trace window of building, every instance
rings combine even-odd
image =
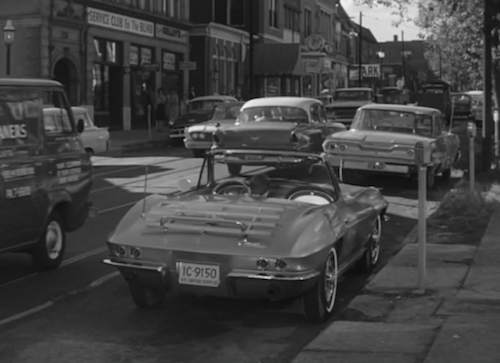
[[[237,25],[241,26],[245,24],[245,16],[246,12],[245,9],[245,5],[246,1],[240,0],[228,0],[228,25]]]
[[[278,17],[278,0],[269,0],[269,26],[276,28],[279,28]]]
[[[306,38],[312,34],[312,13],[311,9],[305,8],[304,11],[304,37]]]
[[[220,93],[219,92],[219,70],[220,72],[219,63],[219,50],[217,45],[215,45],[214,48],[214,52],[212,57],[213,59],[213,64],[214,66],[212,78],[213,86],[213,92],[216,94]]]
[[[219,51],[219,90],[222,94],[226,95],[227,93],[227,67],[226,50],[224,45],[221,45]]]
[[[100,38],[94,38],[95,55],[92,70],[92,90],[94,102],[94,107],[96,111],[108,111],[109,109],[110,96],[109,79],[110,67],[120,64],[122,59],[122,43],[116,42]]]
[[[300,23],[300,12],[288,7],[285,7],[284,12],[284,28],[292,31],[299,32],[300,30],[299,21]]]

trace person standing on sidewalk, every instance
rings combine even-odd
[[[179,98],[174,88],[170,88],[170,93],[168,99],[168,121],[171,122],[175,121],[179,114]]]
[[[190,88],[189,96],[189,100],[191,100],[197,97],[195,90],[195,89],[192,85]]]
[[[163,88],[159,88],[157,91],[155,117],[156,127],[158,130],[162,130],[166,127],[168,132],[167,108],[167,103],[168,99]]]

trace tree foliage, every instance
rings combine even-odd
[[[418,8],[418,14],[412,20],[422,31],[422,37],[427,45],[426,56],[433,70],[439,74],[439,60],[441,56],[443,78],[456,86],[468,89],[477,87],[482,89],[483,77],[483,43],[484,27],[483,18],[484,0],[355,0],[359,4],[365,4],[371,6],[384,6],[400,16],[400,19],[409,20],[408,9],[412,7]],[[492,42],[493,68],[491,77],[498,107],[500,92],[500,0],[491,0],[493,10],[490,14],[493,27],[492,34]]]

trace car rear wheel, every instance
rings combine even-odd
[[[322,323],[329,317],[332,312],[335,305],[337,288],[338,274],[338,265],[337,254],[335,248],[332,248],[329,253],[322,272],[313,288],[304,294],[302,298],[303,302],[304,314],[307,320],[313,323]]]
[[[129,282],[129,289],[132,297],[137,307],[142,308],[150,308],[159,306],[163,301],[165,297],[165,293],[164,289],[147,286],[141,285],[135,282]]]
[[[66,246],[66,237],[62,218],[58,212],[54,211],[49,218],[42,235],[31,253],[34,264],[39,271],[44,271],[56,269],[61,264]]]
[[[193,149],[192,152],[193,152],[193,156],[196,158],[200,158],[204,157],[205,153],[205,150],[201,149]]]
[[[227,164],[228,171],[231,176],[239,176],[241,172],[242,166],[243,165],[235,164]]]
[[[370,273],[378,262],[380,254],[380,243],[382,232],[382,218],[379,214],[373,223],[371,232],[368,241],[367,249],[358,263],[358,267],[361,273]]]

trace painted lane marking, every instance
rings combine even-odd
[[[83,288],[73,290],[63,295],[61,295],[47,302],[25,311],[11,316],[4,319],[0,320],[0,326],[2,326],[24,318],[42,311],[47,309],[55,305],[59,301],[60,301],[66,297],[75,295],[95,288],[116,277],[120,275],[119,271],[115,271],[99,278],[91,282],[90,284]]]

